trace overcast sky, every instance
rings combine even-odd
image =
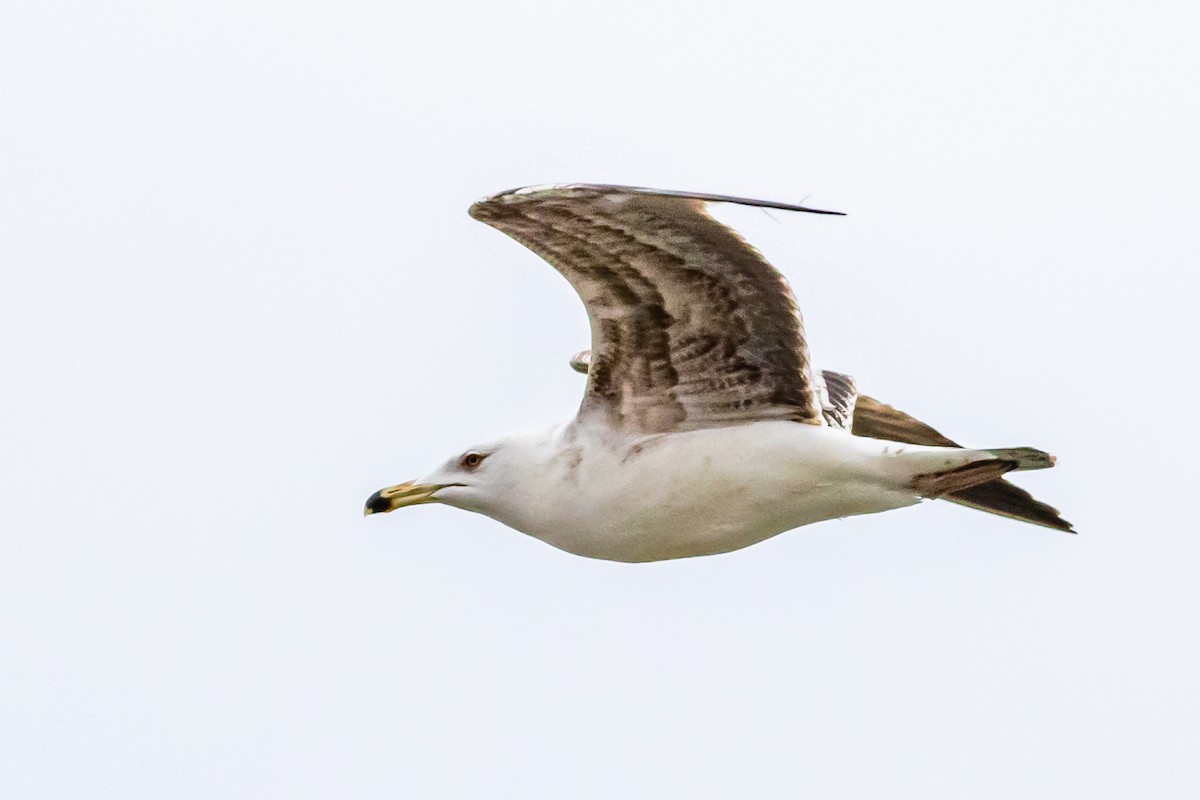
[[[8,4],[0,27],[0,794],[7,798],[1195,798],[1200,790],[1200,661],[1196,398],[1199,128],[1195,4],[992,3],[458,4],[239,2]],[[847,218],[721,209],[794,283],[818,365],[855,374],[860,387],[973,446],[1038,446],[1058,455],[1059,467],[1017,479],[1076,523],[1077,538],[940,503],[804,528],[734,554],[643,566],[569,556],[481,517],[434,505],[364,520],[362,502],[375,489],[420,475],[473,441],[569,418],[584,386],[566,359],[588,343],[584,312],[565,282],[529,252],[465,214],[474,198],[519,185],[567,181],[613,182],[753,196],[848,211]]]

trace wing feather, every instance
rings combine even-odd
[[[754,248],[707,213],[706,202],[733,202],[811,212],[805,207],[718,196],[600,185],[578,184],[517,190],[490,197],[471,206],[471,215],[507,234],[545,259],[569,281],[585,304],[592,330],[592,352],[580,417],[599,416],[611,425],[649,433],[713,427],[770,419],[825,425],[821,405],[814,389],[800,314],[787,282]]]
[[[1067,532],[1074,532],[1072,525],[1061,517],[1057,509],[1032,497],[1028,492],[1002,478],[998,478],[945,495],[943,499],[980,510]],[[899,410],[865,395],[859,395],[853,417],[852,433],[859,436],[913,444],[952,447],[960,446],[934,429]]]
[[[819,375],[819,395],[824,416],[828,425],[846,430],[851,428],[857,396],[856,384],[852,376],[823,369]]]

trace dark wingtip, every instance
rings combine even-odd
[[[1078,534],[1073,525],[1060,517],[1055,516],[1051,518],[1044,517],[1040,519],[1015,517],[1017,519],[1035,524],[1065,533],[1074,535]]]

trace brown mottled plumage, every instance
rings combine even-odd
[[[720,200],[806,211],[803,207],[711,196],[596,185],[569,185],[499,194],[473,204],[470,214],[514,238],[549,262],[570,282],[586,304],[592,329],[593,352],[581,416],[597,414],[614,426],[650,433],[701,429],[761,420],[786,420],[823,426],[825,419],[813,383],[800,314],[786,280],[752,247],[706,212],[705,201]]]

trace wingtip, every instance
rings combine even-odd
[[[1060,532],[1073,535],[1077,535],[1078,531],[1074,528],[1073,524],[1057,515],[1057,510],[1054,510],[1055,516],[1053,520],[1040,521],[1036,523]]]
[[[600,193],[623,193],[691,199],[706,202],[728,203],[748,206],[832,216],[847,216],[847,212],[813,208],[802,205],[716,194],[671,190],[652,189],[648,187],[574,182],[570,183],[536,184],[510,189],[481,198],[470,206],[469,213],[473,218],[483,219],[489,216],[488,211],[494,211],[498,206],[523,199],[533,195],[561,192]]]
[[[1027,519],[1023,520],[1060,532],[1074,535],[1078,534],[1072,523],[1062,518],[1057,510],[1044,504],[1041,504],[1051,516],[1047,518],[1039,519]]]

